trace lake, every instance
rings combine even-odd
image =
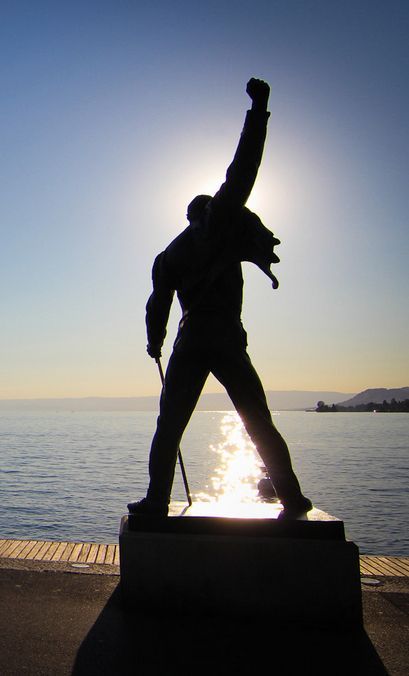
[[[153,412],[91,412],[9,411],[0,413],[0,538],[68,540],[73,541],[113,542],[117,540],[121,515],[126,513],[126,503],[144,496],[147,484],[147,460],[157,414]],[[344,520],[347,536],[359,546],[361,553],[384,555],[409,556],[408,498],[409,414],[273,412],[274,422],[287,441],[304,493],[310,497],[316,506]],[[200,412],[195,413],[182,441],[181,448],[193,498],[203,500],[258,500],[257,482],[262,475],[261,463],[235,412]],[[174,500],[184,500],[183,484],[177,469],[173,495]]]

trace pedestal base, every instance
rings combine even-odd
[[[120,552],[121,586],[126,605],[162,612],[194,614],[203,612],[220,615],[252,616],[261,614],[276,617],[282,623],[349,626],[362,624],[361,594],[358,549],[354,543],[345,541],[342,522],[327,515],[323,518],[294,521],[279,521],[275,518],[254,517],[254,509],[251,518],[225,518],[221,516],[191,516],[186,515],[159,519],[123,516],[119,538]]]

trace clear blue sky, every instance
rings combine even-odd
[[[159,388],[157,369],[145,352],[144,306],[150,291],[150,271],[154,256],[185,226],[186,203],[198,192],[216,191],[233,155],[248,103],[244,85],[252,75],[271,83],[270,120],[267,144],[257,184],[249,204],[281,239],[278,292],[259,270],[246,263],[244,320],[249,336],[249,351],[267,389],[327,389],[353,392],[376,386],[396,387],[409,385],[408,350],[408,139],[409,3],[405,1],[315,0],[172,2],[103,1],[37,2],[2,2],[0,16],[1,71],[0,332],[0,398],[155,394]],[[175,302],[163,360],[168,358],[180,310]],[[211,379],[207,390],[218,390]]]

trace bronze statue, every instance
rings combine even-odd
[[[253,187],[261,161],[269,116],[267,109],[270,88],[266,82],[253,78],[248,82],[246,90],[252,102],[251,110],[247,111],[244,126],[234,158],[227,171],[225,181],[214,196],[197,195],[187,208],[188,227],[156,258],[153,268],[153,291],[147,303],[146,316],[149,355],[156,360],[160,357],[172,300],[176,291],[183,313],[167,370],[161,396],[159,417],[150,452],[149,467],[150,481],[146,497],[127,506],[132,514],[167,515],[179,443],[210,372],[224,385],[267,469],[271,480],[284,508],[282,515],[295,518],[313,507],[311,501],[302,494],[298,480],[293,470],[287,444],[272,422],[263,387],[246,351],[247,341],[241,318],[243,280],[241,261],[253,261],[271,280],[274,289],[279,283],[270,270],[270,264],[279,262],[273,248],[280,242],[245,205]]]

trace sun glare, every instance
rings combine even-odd
[[[217,465],[211,480],[213,494],[202,493],[197,497],[201,500],[230,506],[256,501],[258,494],[257,484],[262,475],[261,463],[257,458],[254,447],[247,435],[238,414],[230,413],[224,416],[221,423],[221,432],[224,440],[216,446],[210,447],[217,460]]]

